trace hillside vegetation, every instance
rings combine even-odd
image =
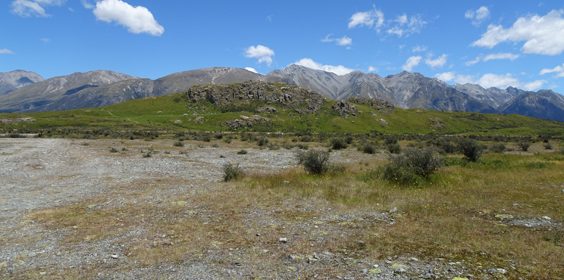
[[[139,131],[157,131],[161,133],[174,133],[187,130],[196,131],[244,131],[298,133],[368,133],[403,135],[430,134],[449,135],[453,134],[501,136],[529,136],[548,135],[554,137],[564,137],[564,123],[555,121],[547,121],[515,115],[505,115],[458,112],[443,112],[414,109],[382,108],[366,102],[346,103],[324,99],[312,92],[283,84],[250,82],[248,83],[216,86],[199,86],[192,88],[190,92],[130,101],[106,107],[54,112],[0,114],[0,132],[5,133],[39,133],[64,134],[63,131],[85,132],[106,130],[116,132]],[[245,90],[256,95],[246,97],[238,96],[232,100],[213,100],[213,93],[221,93],[234,89]],[[349,106],[352,111],[340,111],[333,108],[336,104]],[[292,102],[282,102],[284,95],[291,93]],[[199,95],[193,93],[199,89]]]

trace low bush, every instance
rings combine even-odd
[[[374,145],[370,144],[365,144],[362,149],[363,152],[369,154],[375,154],[376,152],[376,147]]]
[[[243,149],[239,151],[236,153],[239,155],[244,155],[248,153],[246,150]]]
[[[328,151],[314,150],[310,150],[306,152],[298,152],[297,155],[298,163],[302,165],[307,172],[311,174],[316,174],[318,175],[326,173],[330,169],[329,162],[330,155]]]
[[[402,185],[413,185],[417,184],[421,181],[427,179],[442,166],[442,158],[432,149],[427,148],[425,149],[408,149],[405,153],[393,157],[390,163],[384,167],[383,174],[383,179]]]
[[[332,139],[331,140],[331,148],[335,150],[337,150],[346,149],[348,146],[345,140],[341,138],[334,138]]]
[[[506,146],[502,143],[495,143],[497,144],[493,144],[490,148],[490,152],[491,151],[495,153],[502,153],[506,150]]]
[[[386,148],[390,153],[395,154],[399,154],[401,152],[401,148],[400,144],[396,142],[397,143],[394,143],[386,144]]]
[[[545,143],[544,144],[544,148],[547,150],[552,150],[553,148],[551,144],[549,143],[551,142],[547,142]]]
[[[470,161],[475,162],[479,160],[481,156],[483,149],[481,145],[477,142],[474,140],[468,139],[464,139],[459,142],[459,148],[462,152],[466,159]]]
[[[224,173],[223,178],[225,182],[236,180],[244,176],[244,172],[243,171],[238,164],[236,165],[235,165],[231,163],[228,163],[223,166],[223,171]]]
[[[529,147],[530,147],[531,143],[527,141],[521,141],[517,144],[520,149],[525,152],[528,151]]]
[[[257,145],[260,147],[266,146],[269,142],[268,138],[264,137],[260,137],[257,141]]]
[[[174,144],[175,147],[184,147],[184,143],[181,141],[176,141]]]

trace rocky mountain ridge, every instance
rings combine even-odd
[[[490,88],[486,89],[478,85],[468,84],[452,86],[434,78],[426,77],[418,73],[404,72],[384,77],[369,73],[355,72],[340,76],[333,73],[312,69],[296,65],[291,65],[285,68],[263,75],[237,68],[219,67],[201,69],[176,73],[154,80],[138,78],[110,71],[95,71],[84,73],[75,73],[67,76],[57,77],[46,80],[34,79],[31,84],[23,85],[0,95],[0,112],[52,111],[103,106],[122,102],[128,100],[188,91],[193,85],[229,84],[255,81],[280,82],[301,87],[334,100],[345,100],[353,98],[360,98],[381,100],[400,108],[419,108],[443,111],[462,111],[486,113],[516,114],[560,121],[564,121],[564,96],[551,91],[530,92],[510,87],[506,89]]]

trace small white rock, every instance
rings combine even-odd
[[[117,259],[120,257],[116,254],[112,254],[111,257],[113,259]]]
[[[288,241],[288,239],[284,237],[283,238],[279,238],[279,242],[282,243],[287,243]]]

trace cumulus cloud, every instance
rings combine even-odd
[[[11,50],[6,48],[1,48],[0,51],[0,55],[10,55],[15,53]]]
[[[368,66],[367,71],[372,73],[373,72],[377,72],[378,70],[376,67],[372,66]]]
[[[29,17],[33,16],[38,17],[46,17],[50,15],[46,11],[46,6],[59,6],[65,3],[67,0],[13,0],[11,6],[11,11],[15,14],[24,17]]]
[[[477,84],[485,88],[489,88],[494,87],[504,89],[508,87],[513,87],[520,88],[531,91],[540,89],[547,81],[541,80],[537,80],[529,82],[522,82],[511,74],[501,74],[487,73],[480,76],[476,78],[476,77],[468,75],[461,75],[454,72],[443,72],[445,73],[440,73],[435,76],[438,79],[447,82],[453,82],[459,84],[467,84],[465,83]]]
[[[427,23],[427,22],[423,20],[420,16],[409,16],[404,14],[399,16],[391,23],[391,27],[387,29],[387,33],[399,37],[406,37],[412,34],[419,33],[422,29]]]
[[[422,57],[420,56],[413,56],[409,57],[403,66],[403,70],[408,71],[412,71],[414,67],[418,66],[420,63],[422,59]]]
[[[351,17],[348,24],[348,28],[352,28],[364,26],[366,27],[378,29],[382,27],[384,24],[385,17],[383,12],[379,10],[373,9],[375,10],[354,13]]]
[[[492,48],[501,43],[506,42],[524,42],[521,50],[525,53],[547,55],[558,55],[564,52],[564,10],[554,10],[543,16],[534,15],[518,18],[511,27],[505,28],[500,25],[489,25],[487,31],[482,35],[480,39],[474,42],[473,45],[479,47]]]
[[[321,40],[324,43],[334,43],[339,46],[350,47],[352,44],[352,38],[345,36],[338,38],[333,37],[333,35],[331,34],[329,34]]]
[[[490,13],[489,9],[485,6],[482,6],[476,10],[467,10],[464,17],[472,21],[472,25],[473,24],[477,26],[480,25],[483,21],[489,17]]]
[[[310,58],[302,58],[302,59],[294,63],[293,64],[309,68],[311,69],[320,70],[333,73],[339,75],[345,75],[350,73],[354,71],[354,70],[346,67],[342,65],[327,65],[321,64],[317,62]]]
[[[245,67],[244,69],[250,72],[252,72],[258,74],[258,72],[255,68],[251,67]]]
[[[540,71],[540,75],[553,74],[553,73],[557,75],[555,76],[559,78],[564,78],[564,64],[560,65],[559,65],[553,68],[549,68],[543,69]]]
[[[146,33],[155,36],[159,36],[163,34],[165,30],[156,20],[151,12],[146,7],[140,6],[133,6],[121,0],[102,0],[97,2],[93,12],[97,19],[104,22],[110,23],[114,22],[127,28],[128,31],[135,34]]]
[[[264,63],[270,66],[272,63],[275,52],[270,48],[266,46],[262,45],[257,45],[255,46],[251,46],[246,49],[245,54],[246,57],[251,58],[257,59],[258,63]]]
[[[466,61],[466,65],[472,65],[476,64],[480,62],[486,62],[494,60],[511,60],[511,61],[515,60],[520,57],[518,54],[508,53],[495,53],[491,54],[483,55],[478,56],[474,59],[467,62]]]
[[[425,61],[425,62],[429,67],[434,68],[439,68],[444,66],[447,62],[447,60],[448,58],[446,54],[444,54],[434,59],[431,57],[427,58]]]
[[[452,72],[444,72],[436,75],[434,76],[438,79],[447,82],[453,81],[456,77],[456,73]]]

